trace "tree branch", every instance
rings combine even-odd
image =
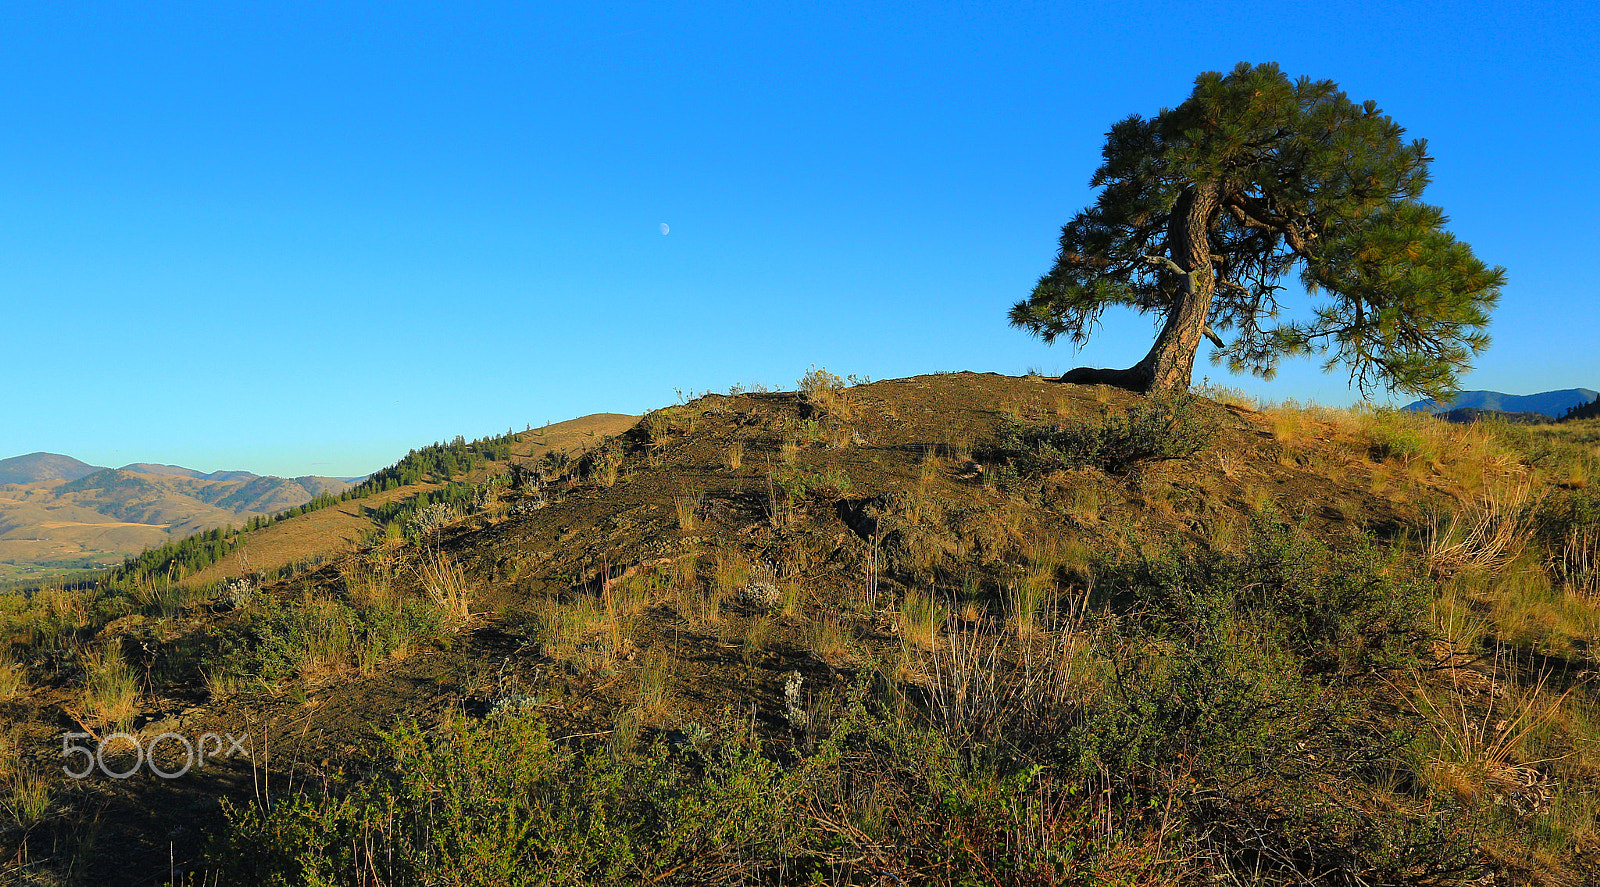
[[[1301,257],[1309,260],[1313,258],[1306,240],[1310,238],[1299,230],[1292,219],[1274,211],[1261,200],[1245,193],[1235,192],[1229,195],[1225,205],[1240,224],[1250,228],[1260,228],[1282,234],[1294,252]]]
[[[1165,267],[1177,274],[1187,277],[1190,272],[1186,271],[1169,258],[1164,256],[1144,255],[1143,260],[1152,265]]]

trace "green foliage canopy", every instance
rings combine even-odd
[[[1343,362],[1363,392],[1376,385],[1437,396],[1453,389],[1458,376],[1488,343],[1486,327],[1506,274],[1486,265],[1445,229],[1445,214],[1419,199],[1429,180],[1425,141],[1403,141],[1404,130],[1369,101],[1354,104],[1331,81],[1291,80],[1273,64],[1239,64],[1230,74],[1202,73],[1187,101],[1148,119],[1133,115],[1112,127],[1103,149],[1104,163],[1090,180],[1099,198],[1063,228],[1056,264],[1010,312],[1011,323],[1051,341],[1063,336],[1081,346],[1108,306],[1119,305],[1168,318],[1139,378],[1108,381],[1140,388],[1187,388],[1199,335],[1207,329],[1233,334],[1213,359],[1270,379],[1284,354],[1324,353],[1327,369]],[[1325,297],[1307,320],[1279,321],[1285,277],[1295,270],[1308,293]]]

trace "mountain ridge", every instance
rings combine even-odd
[[[1570,408],[1594,401],[1600,393],[1585,387],[1553,390],[1524,395],[1514,395],[1488,390],[1461,391],[1446,405],[1431,399],[1418,400],[1401,408],[1408,411],[1438,414],[1464,408],[1470,408],[1505,413],[1535,413],[1553,419],[1560,419]]]

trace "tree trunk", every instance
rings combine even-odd
[[[1186,188],[1175,203],[1169,223],[1168,240],[1171,261],[1186,273],[1185,284],[1167,313],[1166,319],[1151,349],[1141,361],[1126,369],[1077,368],[1065,374],[1060,381],[1077,384],[1106,384],[1140,392],[1163,391],[1187,391],[1190,386],[1196,353],[1204,331],[1215,287],[1215,276],[1211,267],[1209,230],[1220,208],[1223,189],[1219,182],[1200,182]]]

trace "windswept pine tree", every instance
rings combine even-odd
[[[1201,336],[1210,338],[1230,368],[1271,378],[1283,355],[1326,354],[1326,369],[1343,363],[1363,391],[1377,385],[1435,396],[1451,391],[1474,355],[1486,348],[1488,317],[1506,277],[1503,268],[1487,266],[1447,231],[1444,211],[1421,201],[1431,160],[1423,140],[1404,141],[1402,128],[1370,102],[1354,103],[1329,80],[1290,79],[1273,64],[1239,64],[1230,74],[1202,73],[1188,100],[1149,119],[1134,115],[1113,126],[1103,149],[1104,163],[1091,179],[1099,198],[1063,228],[1056,264],[1010,313],[1011,323],[1051,341],[1064,336],[1077,345],[1086,342],[1107,306],[1120,305],[1165,318],[1152,349],[1137,365],[1119,370],[1081,368],[1068,373],[1064,381],[1112,384],[1139,391],[1188,389]],[[1280,322],[1286,278],[1297,269],[1304,289],[1321,300],[1306,319]]]

